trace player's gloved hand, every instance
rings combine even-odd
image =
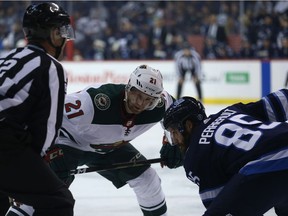
[[[49,163],[50,163],[55,159],[61,157],[63,157],[63,150],[60,148],[56,146],[51,146],[46,152],[46,154],[44,156],[44,160]]]
[[[177,145],[172,146],[166,141],[165,140],[165,136],[163,139],[163,145],[160,151],[160,156],[163,161],[161,163],[161,167],[167,166],[167,167],[171,169],[179,167],[183,165],[183,155],[180,149]]]
[[[70,175],[70,171],[67,167],[64,158],[64,154],[62,149],[56,145],[53,145],[47,150],[45,156],[44,155],[44,160],[48,163],[51,168],[62,181],[67,184],[70,183],[70,179],[75,177]]]

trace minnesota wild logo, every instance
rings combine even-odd
[[[97,94],[94,98],[94,102],[96,106],[98,109],[103,111],[108,109],[109,108],[111,104],[111,100],[110,99],[106,94],[101,93]]]

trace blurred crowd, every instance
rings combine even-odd
[[[192,46],[196,46],[191,39],[195,36],[202,38],[203,45],[198,47],[198,51],[203,59],[226,59],[245,58],[254,59],[288,58],[288,1],[58,1],[72,16],[76,34],[76,39],[73,45],[73,60],[106,60],[129,59],[173,59],[176,52],[182,47],[183,43],[188,41]],[[23,11],[32,1],[0,1],[0,56],[4,54],[13,48],[25,45],[21,26]],[[232,35],[241,37],[237,49],[228,38]]]

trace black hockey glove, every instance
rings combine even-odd
[[[70,184],[73,180],[71,182],[70,178],[74,178],[74,177],[70,175],[70,171],[67,167],[65,161],[63,151],[60,147],[53,145],[46,151],[46,155],[44,156],[44,160],[48,163],[50,167],[62,181],[67,184],[69,183]]]
[[[46,152],[45,157],[44,155],[44,160],[49,163],[50,163],[55,159],[61,157],[63,157],[63,152],[61,148],[54,146],[50,147]]]
[[[179,167],[183,165],[183,155],[178,146],[176,145],[173,146],[171,145],[167,142],[163,141],[163,145],[160,151],[160,156],[163,161],[161,164],[162,167],[166,166],[171,169]]]

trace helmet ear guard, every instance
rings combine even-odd
[[[182,133],[184,132],[184,125],[187,119],[191,120],[194,124],[198,124],[202,122],[203,120],[207,118],[205,111],[205,109],[201,102],[192,97],[183,97],[173,102],[175,103],[173,103],[166,111],[164,117],[163,125],[166,130],[171,127],[176,128]]]
[[[155,108],[161,100],[161,98],[163,90],[163,79],[162,75],[159,70],[153,68],[146,65],[142,65],[138,67],[131,73],[128,83],[126,86],[125,100],[127,97],[127,92],[129,92],[132,88],[133,87],[137,89],[143,93],[155,98],[155,99],[151,104],[147,110],[151,110]]]

